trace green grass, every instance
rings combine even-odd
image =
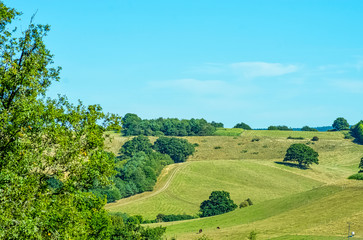
[[[145,193],[107,205],[108,209],[113,212],[126,212],[130,214],[141,214],[147,219],[154,219],[158,213],[196,215],[201,202],[207,198],[212,190],[224,190],[231,193],[231,198],[238,204],[247,198],[251,198],[255,205],[225,214],[207,218],[167,223],[163,223],[167,228],[167,239],[176,236],[178,240],[185,239],[195,239],[200,236],[195,233],[202,228],[204,234],[213,239],[245,239],[251,231],[256,230],[258,239],[345,239],[347,230],[347,222],[352,222],[352,228],[357,234],[353,239],[363,239],[363,181],[349,180],[347,178],[358,171],[358,165],[363,153],[363,146],[355,144],[350,140],[344,139],[344,135],[340,132],[256,131],[245,131],[239,136],[183,137],[192,143],[198,143],[195,154],[185,163],[169,166],[164,169],[153,192]],[[313,165],[311,169],[303,170],[280,164],[289,146],[294,143],[306,143],[319,153],[319,165]],[[114,142],[123,144],[127,139],[116,135]],[[313,142],[309,140],[314,136],[319,136],[319,141]],[[287,139],[288,136],[305,138],[303,139]],[[122,146],[113,146],[113,149],[118,149]],[[256,137],[260,141],[252,141]],[[156,141],[152,136],[150,141]]]
[[[240,136],[244,130],[245,129],[237,128],[217,128],[215,133],[213,134],[216,136]]]

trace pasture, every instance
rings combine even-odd
[[[213,190],[224,190],[231,193],[231,197],[237,204],[249,197],[255,205],[218,216],[177,222],[150,224],[167,226],[166,238],[187,239],[196,239],[201,236],[197,234],[198,229],[203,229],[203,234],[212,239],[245,239],[251,231],[257,231],[257,239],[343,239],[347,232],[347,222],[351,222],[351,229],[357,233],[354,239],[363,239],[363,182],[348,180],[347,177],[358,171],[358,163],[363,154],[363,146],[355,144],[345,138],[341,132],[308,132],[248,130],[237,136],[182,137],[193,143],[197,143],[196,152],[184,163],[170,165],[163,170],[153,191],[144,193],[109,204],[105,207],[112,212],[125,212],[131,215],[140,214],[146,219],[155,219],[156,214],[182,214],[197,215],[201,201],[206,200]],[[307,144],[319,153],[319,163],[306,170],[290,167],[282,163],[286,150],[290,145],[297,142]],[[128,139],[115,134],[113,143],[123,144]],[[289,136],[305,138],[300,140],[288,139]],[[312,136],[319,136],[319,141],[311,141]],[[113,145],[113,150],[116,154],[118,149]],[[157,138],[151,137],[152,142]]]

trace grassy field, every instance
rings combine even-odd
[[[235,136],[184,137],[192,143],[199,143],[195,154],[185,163],[170,165],[164,169],[153,192],[147,192],[106,205],[109,211],[143,215],[147,219],[154,219],[158,213],[171,214],[184,214],[196,215],[201,202],[207,198],[212,190],[224,190],[231,193],[231,198],[238,204],[246,198],[251,198],[255,205],[218,216],[163,224],[167,227],[166,237],[180,239],[196,239],[201,236],[196,232],[202,228],[204,234],[212,239],[245,239],[251,231],[257,231],[257,239],[345,239],[347,234],[347,222],[351,222],[351,229],[357,233],[353,239],[363,239],[363,182],[345,179],[350,175],[357,172],[359,160],[363,155],[363,147],[345,139],[341,132],[255,131],[251,130]],[[281,163],[287,149],[292,143],[307,143],[319,153],[320,164],[306,170],[290,167]],[[113,134],[113,140],[109,149],[117,153],[119,148],[128,138]],[[314,142],[309,140],[314,136],[318,136],[320,141]],[[301,140],[288,139],[289,136],[305,138]],[[152,142],[157,138],[151,138]]]
[[[217,128],[215,133],[213,134],[216,136],[240,136],[244,130],[240,128]]]

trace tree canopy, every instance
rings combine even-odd
[[[225,191],[213,191],[209,197],[209,199],[202,202],[200,206],[201,217],[205,217],[217,215],[232,211],[233,210],[237,208],[237,206],[230,197],[230,193]]]
[[[173,161],[177,163],[180,162],[185,162],[188,157],[189,156],[193,154],[195,150],[194,146],[186,140],[185,139],[170,137],[160,137],[155,141],[154,145],[154,149],[159,152],[164,154],[168,154],[173,160]]]
[[[284,125],[281,126],[281,125],[277,126],[270,126],[269,125],[268,130],[277,130],[288,131],[292,131],[292,129]]]
[[[344,117],[339,117],[333,122],[332,126],[335,130],[339,131],[344,130],[348,130],[349,128],[349,124],[346,119],[342,118]]]
[[[48,25],[36,25],[32,23],[22,32],[13,29],[16,24],[12,21],[20,14],[15,10],[0,3],[0,140],[0,239],[111,239],[117,228],[104,208],[106,201],[88,191],[96,186],[104,186],[110,184],[110,178],[114,173],[115,155],[104,151],[104,126],[98,125],[104,120],[111,124],[99,105],[86,106],[81,103],[71,104],[66,97],[51,99],[45,97],[46,92],[51,83],[59,80],[60,67],[53,67],[53,57],[45,45],[43,40],[50,28]],[[135,235],[139,230],[133,232],[122,226],[119,226],[125,234]],[[160,235],[166,229],[160,229]]]
[[[315,131],[313,132],[319,131],[317,129],[309,127],[310,126],[305,126],[301,128],[301,131]]]
[[[309,167],[309,165],[314,164],[312,163],[318,164],[318,153],[315,151],[310,147],[304,144],[298,143],[296,144],[292,144],[287,150],[285,157],[283,161],[294,161],[298,162],[299,167]]]
[[[245,123],[242,122],[237,124],[232,128],[241,128],[247,130],[252,130],[252,128],[248,125]]]

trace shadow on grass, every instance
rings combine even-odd
[[[287,162],[275,161],[275,163],[282,165],[288,166],[291,167],[300,169],[304,170],[309,169],[309,167],[303,166],[297,165],[299,164]]]

